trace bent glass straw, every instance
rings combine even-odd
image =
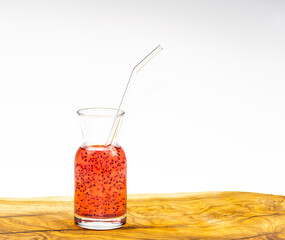
[[[144,66],[163,49],[159,44],[158,46],[143,59],[133,68],[126,87],[121,100],[116,114],[115,119],[112,126],[106,145],[112,144],[113,140],[114,140],[116,135],[118,131],[118,127],[120,124],[120,120],[117,120],[117,117],[122,108],[126,102],[127,97],[126,97],[130,91],[132,83],[135,81],[133,80],[137,74],[142,68]]]

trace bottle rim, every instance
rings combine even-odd
[[[78,110],[77,112],[78,116],[87,117],[120,117],[124,116],[125,112],[122,110],[121,109],[118,113],[118,109],[114,108],[102,107],[93,107],[91,108],[83,108]]]

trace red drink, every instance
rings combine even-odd
[[[81,217],[102,219],[103,218],[113,218],[120,217],[126,213],[126,203],[127,199],[126,182],[127,166],[125,153],[121,147],[98,145],[88,146],[84,148],[79,148],[76,154],[75,161],[75,193],[74,197],[75,209],[75,213]]]

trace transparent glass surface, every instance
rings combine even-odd
[[[74,182],[75,186],[74,201],[74,216],[75,222],[78,226],[89,229],[104,230],[122,227],[126,222],[127,192],[127,163],[124,151],[118,142],[119,131],[123,120],[124,112],[116,109],[108,108],[87,108],[85,109],[80,109],[77,113],[79,117],[83,137],[83,141],[76,154],[75,159],[75,165]]]

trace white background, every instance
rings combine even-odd
[[[16,197],[66,195],[73,195],[73,164],[75,152],[81,143],[82,138],[76,112],[77,108],[97,106],[117,107],[133,66],[160,43],[165,49],[143,69],[136,80],[126,108],[126,114],[120,140],[128,159],[128,193],[191,192],[222,190],[250,191],[285,195],[284,181],[285,139],[285,70],[285,1],[270,0],[222,1],[203,0],[191,1],[159,1],[155,0],[133,1],[88,1],[84,0],[24,1],[0,0],[0,154],[0,197]]]

